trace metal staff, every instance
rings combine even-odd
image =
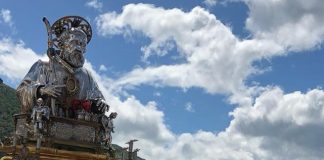
[[[46,17],[43,17],[43,21],[45,24],[47,29],[48,37],[48,49],[52,50],[49,52],[47,52],[48,55],[51,60],[54,60],[61,64],[69,73],[74,74],[74,69],[67,63],[63,60],[56,54],[55,53],[54,49],[53,45],[54,47],[54,42],[52,37],[52,33],[51,26],[49,22]]]
[[[47,30],[48,36],[48,48],[53,48],[53,45],[52,32],[50,24],[47,18],[45,17],[43,17],[43,21],[45,24]]]
[[[51,72],[50,70],[50,79],[52,86],[55,82],[55,77],[54,72],[53,61],[54,55],[51,54],[55,54],[54,51],[55,53],[53,46],[53,42],[51,26],[49,22],[46,17],[43,17],[43,21],[45,24],[47,30],[48,38],[48,47],[47,54],[50,60],[49,60]],[[56,112],[55,99],[53,98],[51,98],[51,103],[52,115],[55,116],[56,116]]]

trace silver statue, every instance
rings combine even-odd
[[[17,89],[17,94],[21,102],[21,113],[28,115],[31,111],[32,125],[34,126],[34,136],[37,140],[37,144],[36,149],[39,150],[43,136],[45,141],[55,139],[57,137],[71,141],[76,142],[86,141],[97,145],[99,142],[103,142],[111,148],[111,134],[114,130],[113,119],[117,117],[117,113],[111,113],[109,117],[104,115],[110,109],[105,101],[103,96],[96,83],[88,70],[83,67],[85,61],[84,56],[86,50],[86,46],[90,41],[92,33],[90,25],[85,19],[77,16],[67,16],[59,19],[51,26],[46,18],[43,19],[46,25],[48,34],[48,47],[47,54],[49,58],[49,62],[37,61],[31,68],[20,84]],[[21,137],[28,142],[29,138],[26,129],[33,130],[33,128],[29,127],[28,120],[24,120],[22,123],[27,123],[24,127],[21,123],[15,130],[20,131],[24,134],[16,133],[14,146],[16,146],[17,138]],[[101,126],[102,139],[98,133],[97,126]],[[62,131],[56,129],[56,123],[63,127]],[[75,133],[74,128],[78,128],[81,133]],[[50,123],[45,123],[43,119],[49,119]],[[69,120],[66,118],[72,118],[78,120]],[[88,125],[94,124],[94,128]],[[71,135],[82,135],[80,136],[69,136]],[[72,125],[64,125],[72,123]]]
[[[42,98],[38,98],[37,101],[37,105],[33,108],[31,116],[33,127],[34,125],[34,135],[37,139],[37,143],[36,148],[39,149],[41,144],[41,140],[43,136],[44,128],[44,119],[45,121],[49,120],[49,110],[48,106],[43,106],[43,100]]]
[[[110,149],[111,147],[112,138],[111,133],[114,133],[114,129],[113,118],[114,120],[117,116],[117,113],[116,112],[112,112],[109,116],[108,118],[106,115],[104,115],[102,116],[101,121],[104,131],[103,129],[103,137],[102,141],[104,144],[105,145],[109,147]]]
[[[43,21],[47,24],[49,38],[48,45],[49,43],[48,55],[51,61],[47,62],[39,60],[33,65],[17,89],[17,94],[22,104],[21,113],[28,113],[38,98],[43,98],[46,105],[51,107],[51,113],[54,117],[59,113],[59,108],[65,112],[65,116],[71,115],[70,112],[75,112],[75,107],[72,107],[72,101],[77,100],[81,101],[88,100],[93,104],[94,104],[90,111],[96,114],[102,114],[109,110],[109,107],[105,101],[103,96],[96,83],[88,70],[83,67],[84,61],[84,54],[86,50],[86,46],[89,42],[92,35],[91,26],[86,20],[81,17],[75,16],[68,16],[57,20],[51,27],[45,17]],[[56,38],[52,38],[53,35]]]

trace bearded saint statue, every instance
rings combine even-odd
[[[49,47],[47,53],[49,57],[49,62],[45,62],[40,60],[33,64],[29,71],[20,84],[17,89],[17,96],[19,97],[21,104],[21,113],[30,113],[38,98],[42,98],[44,101],[44,105],[51,107],[51,115],[55,116],[59,113],[59,109],[64,110],[65,116],[74,116],[74,110],[82,109],[95,114],[103,114],[110,109],[109,108],[93,77],[87,69],[83,67],[85,60],[84,55],[86,51],[86,47],[92,36],[92,32],[90,24],[83,18],[78,16],[68,16],[60,18],[52,26],[48,25],[49,43]]]

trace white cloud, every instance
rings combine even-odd
[[[1,9],[1,14],[0,12],[1,19],[2,21],[10,26],[13,26],[12,16],[11,15],[11,11],[7,9]]]
[[[103,6],[103,3],[99,0],[89,0],[86,4],[86,6],[96,9],[99,11],[101,11]]]
[[[99,68],[99,71],[103,71],[101,72],[107,71],[107,69],[105,65],[101,64]]]
[[[308,91],[307,93],[296,92],[285,94],[283,92],[280,88],[275,87],[269,89],[256,98],[254,106],[246,107],[236,108],[232,114],[234,118],[226,132],[235,132],[245,136],[246,140],[253,139],[260,139],[257,144],[257,147],[263,151],[264,155],[252,152],[255,157],[260,157],[254,159],[320,159],[324,156],[322,149],[324,148],[323,141],[319,139],[324,132],[324,127],[323,123],[324,119],[324,94],[323,90],[316,89]]]
[[[283,55],[290,51],[299,51],[313,48],[321,44],[324,35],[323,22],[322,1],[318,0],[314,0],[305,2],[301,0],[296,1],[290,0],[285,1],[279,0],[273,1],[243,0],[250,7],[249,16],[246,21],[246,27],[252,32],[252,38],[240,40],[232,34],[231,30],[226,26],[216,19],[216,17],[200,7],[196,7],[189,12],[184,12],[179,9],[166,9],[145,4],[131,4],[124,6],[122,13],[112,12],[100,15],[97,19],[97,26],[100,34],[106,36],[120,34],[128,35],[136,32],[140,32],[151,39],[151,44],[142,47],[144,60],[152,56],[162,56],[167,55],[169,50],[175,47],[180,55],[186,60],[185,63],[170,65],[150,66],[137,68],[121,77],[118,83],[116,83],[117,87],[130,86],[145,84],[173,86],[185,88],[198,87],[205,89],[208,93],[218,93],[233,94],[236,101],[241,101],[246,93],[247,88],[244,83],[247,78],[254,74],[262,73],[259,68],[252,66],[252,63],[264,58],[269,59],[277,55]]]
[[[219,0],[204,0],[203,3],[208,7],[212,7],[216,5],[218,1]]]
[[[246,103],[232,112],[233,120],[225,131],[218,133],[200,131],[192,134],[188,133],[176,134],[170,131],[164,121],[164,112],[157,110],[157,104],[153,101],[143,104],[131,95],[127,95],[126,100],[121,100],[119,96],[110,90],[113,86],[136,85],[147,83],[154,85],[167,85],[187,88],[194,87],[200,87],[211,93],[225,93],[236,94],[252,88],[244,85],[246,77],[257,72],[257,68],[251,66],[252,62],[264,58],[270,58],[275,55],[283,54],[282,46],[292,49],[306,49],[316,45],[321,39],[321,29],[313,28],[310,37],[320,37],[316,38],[293,39],[289,36],[287,41],[280,37],[286,34],[279,33],[274,37],[266,34],[271,32],[261,27],[254,31],[255,39],[241,40],[235,37],[230,30],[204,9],[197,7],[189,12],[183,12],[178,9],[167,10],[148,5],[126,5],[122,14],[113,13],[105,14],[98,18],[99,29],[103,35],[130,33],[134,30],[139,31],[153,40],[146,52],[147,57],[154,55],[155,50],[163,51],[165,43],[174,43],[180,53],[186,60],[184,64],[168,65],[135,69],[120,79],[115,81],[97,73],[87,61],[86,66],[92,72],[108,102],[112,106],[111,110],[119,113],[116,123],[116,132],[113,140],[121,145],[126,141],[135,138],[141,140],[135,145],[141,148],[140,155],[147,159],[158,159],[169,160],[173,159],[182,160],[198,160],[202,159],[206,160],[223,159],[228,160],[245,159],[283,160],[287,159],[312,160],[322,159],[324,144],[321,137],[324,133],[324,91],[319,89],[311,90],[305,93],[297,92],[286,94],[278,87],[267,87],[260,95]],[[22,78],[31,64],[41,57],[30,49],[24,47],[22,43],[15,44],[12,40],[4,39],[0,41],[0,74],[13,78]],[[271,22],[270,26],[281,30],[287,24],[281,23],[271,26]],[[294,24],[308,31],[307,25]],[[253,25],[258,26],[263,23],[254,20]],[[306,45],[297,47],[300,42],[305,41]],[[249,1],[252,7],[256,1]],[[251,9],[250,18],[254,17]],[[143,19],[137,23],[139,16]],[[284,1],[270,1],[279,3]],[[15,60],[23,63],[15,63]],[[139,24],[144,21],[148,23]]]
[[[254,37],[264,39],[271,39],[281,44],[288,49],[294,51],[298,51],[302,50],[309,49],[322,43],[324,36],[324,27],[323,29],[324,21],[324,1],[320,0],[311,0],[307,1],[301,0],[270,0],[266,1],[254,0],[241,0],[246,3],[249,8],[249,16],[246,21],[246,26],[248,30],[250,30]]]
[[[256,98],[253,106],[241,107],[235,109],[231,114],[233,118],[229,127],[224,131],[217,134],[212,132],[200,131],[196,133],[184,133],[177,135],[168,130],[159,111],[155,107],[150,108],[156,104],[153,101],[145,105],[142,104],[132,96],[128,99],[124,101],[117,100],[116,103],[112,102],[120,114],[118,121],[125,121],[116,123],[117,131],[114,137],[114,142],[118,142],[121,146],[125,141],[134,138],[141,140],[136,143],[136,147],[141,148],[140,156],[149,159],[153,159],[157,157],[161,159],[168,160],[174,159],[181,160],[191,159],[196,160],[202,159],[207,160],[221,159],[230,160],[240,159],[249,160],[259,159],[272,160],[298,159],[303,160],[313,159],[315,160],[320,159],[324,156],[322,150],[324,146],[320,138],[324,131],[324,91],[317,89],[311,90],[306,93],[296,92],[285,94],[280,88],[270,87]]]
[[[110,79],[98,74],[93,68],[89,62],[86,62],[85,67],[89,69],[96,80],[107,100],[111,106],[111,111],[115,111],[118,112],[118,116],[115,122],[116,130],[115,134],[113,134],[113,142],[125,147],[125,142],[131,139],[138,139],[139,141],[135,143],[135,147],[142,149],[139,153],[140,156],[146,159],[154,159],[157,157],[164,160],[172,160],[170,159],[185,160],[189,159],[198,160],[198,159],[211,160],[216,158],[231,159],[249,157],[250,153],[244,150],[237,150],[240,146],[235,142],[241,142],[239,141],[245,137],[240,136],[232,137],[226,133],[222,133],[221,137],[214,133],[202,131],[192,134],[188,133],[184,133],[177,135],[170,131],[164,121],[164,113],[158,110],[154,101],[148,102],[147,104],[143,104],[132,95],[129,95],[125,100],[121,100],[118,95],[113,94],[110,90],[109,84],[110,85],[114,82]]]
[[[249,75],[259,73],[259,69],[252,66],[252,63],[263,58],[268,58],[274,55],[282,54],[282,49],[280,45],[267,40],[240,40],[233,35],[230,29],[201,7],[195,7],[189,12],[184,12],[179,9],[166,9],[145,4],[131,4],[124,6],[122,13],[118,14],[114,12],[103,14],[97,17],[97,26],[100,34],[104,36],[119,34],[130,34],[134,32],[140,32],[151,39],[151,44],[142,48],[145,48],[143,57],[147,59],[151,56],[164,56],[170,48],[170,43],[174,43],[179,54],[186,60],[185,63],[171,65],[149,66],[145,68],[136,68],[119,79],[115,84],[116,88],[128,86],[134,86],[143,84],[162,85],[172,86],[185,88],[198,87],[205,89],[208,93],[235,93],[235,95],[245,95],[247,90],[244,82]]]
[[[126,100],[121,100],[119,96],[110,91],[110,86],[113,82],[112,80],[102,75],[100,75],[95,71],[90,63],[86,61],[85,66],[92,74],[97,82],[99,87],[103,93],[107,101],[111,107],[110,111],[114,111],[118,113],[118,116],[115,122],[116,132],[113,136],[114,142],[122,146],[131,139],[137,139],[141,141],[135,143],[141,150],[140,154],[149,157],[153,155],[154,150],[162,149],[171,142],[175,140],[175,135],[168,128],[164,122],[164,113],[158,110],[156,102],[152,101],[148,102],[147,104],[143,104],[132,95],[127,95]],[[149,147],[153,150],[143,150]]]
[[[39,59],[43,59],[45,60],[47,56],[45,55],[41,56],[35,53],[32,49],[28,48],[25,48],[24,44],[22,41],[18,42],[17,43],[12,40],[8,38],[5,38],[0,40],[0,75],[3,75],[13,80],[18,79],[24,77],[33,63]]]
[[[155,105],[155,103],[144,105],[132,97],[124,101],[112,102],[118,108],[120,113],[119,119],[116,125],[117,131],[114,137],[114,142],[118,142],[121,145],[130,138],[135,138],[140,140],[135,146],[141,149],[140,155],[147,159],[153,159],[157,157],[161,159],[168,160],[174,159],[181,160],[191,159],[196,160],[202,159],[207,160],[221,159],[228,160],[242,159],[247,160],[261,159],[268,160],[276,160],[295,159],[306,160],[310,159],[319,160],[324,156],[322,150],[324,146],[320,138],[324,131],[324,91],[317,89],[311,90],[306,93],[296,92],[285,94],[280,88],[274,87],[270,87],[256,98],[253,106],[236,108],[231,114],[233,118],[229,127],[224,131],[217,134],[212,132],[200,131],[192,134],[188,133],[184,133],[176,135],[169,131],[163,122],[163,117],[155,107],[151,108],[150,105]],[[136,119],[144,119],[142,121]],[[169,136],[162,136],[164,134]]]
[[[208,132],[200,131],[194,134],[185,133],[175,136],[175,140],[162,145],[158,144],[154,145],[144,139],[143,148],[150,148],[150,153],[144,153],[145,157],[152,159],[159,157],[163,159],[261,159],[269,160],[276,159],[321,159],[323,145],[322,141],[317,141],[324,132],[323,127],[323,115],[324,91],[317,89],[312,90],[306,93],[295,92],[285,95],[280,88],[245,87],[244,82],[249,75],[259,73],[258,68],[253,67],[252,63],[261,59],[285,54],[285,49],[296,50],[310,49],[322,41],[321,28],[307,26],[308,22],[314,23],[305,12],[300,11],[304,18],[297,17],[297,21],[291,21],[289,17],[287,23],[272,23],[272,13],[276,7],[275,17],[295,9],[273,5],[267,10],[261,7],[260,11],[254,6],[260,4],[286,4],[287,1],[275,1],[263,2],[251,0],[247,2],[251,10],[247,23],[247,27],[253,34],[252,39],[240,40],[233,35],[229,28],[221,23],[212,15],[200,7],[196,7],[189,12],[184,12],[178,9],[165,9],[143,4],[131,4],[124,7],[122,13],[118,14],[114,12],[101,15],[97,18],[97,24],[100,34],[106,36],[118,34],[128,35],[134,32],[141,32],[152,40],[151,44],[144,46],[144,59],[153,56],[164,56],[170,48],[163,46],[173,43],[181,55],[186,59],[185,63],[173,65],[161,65],[156,67],[136,68],[115,82],[117,86],[139,85],[144,84],[173,86],[186,88],[195,87],[200,87],[211,93],[230,93],[232,101],[237,102],[241,105],[232,112],[233,119],[229,127],[224,131],[217,134]],[[254,94],[263,93],[254,99],[240,95],[245,88],[250,93]],[[290,29],[298,34],[283,32]],[[310,37],[301,34],[310,31]],[[269,30],[263,27],[268,27],[274,30]],[[262,24],[270,21],[269,25]],[[263,11],[270,14],[262,14]],[[302,4],[299,0],[297,4]],[[277,32],[276,29],[283,30]],[[319,11],[319,15],[323,13]]]
[[[207,160],[222,159],[229,160],[242,159],[246,160],[259,159],[271,160],[298,159],[302,160],[311,159],[315,160],[320,159],[324,156],[322,152],[323,147],[323,143],[320,138],[324,132],[324,91],[319,89],[310,90],[306,93],[296,92],[286,94],[279,88],[273,87],[269,87],[259,96],[255,99],[255,103],[251,106],[237,108],[230,114],[234,117],[229,126],[225,131],[218,133],[199,131],[193,134],[187,133],[175,134],[170,131],[164,121],[164,114],[157,109],[157,104],[153,101],[143,104],[130,94],[125,100],[121,100],[118,95],[113,94],[110,90],[110,86],[113,81],[103,75],[99,75],[92,67],[90,63],[86,62],[85,67],[89,69],[93,75],[111,107],[111,111],[118,111],[118,117],[116,120],[116,132],[113,136],[114,143],[122,145],[130,139],[140,139],[134,146],[141,149],[139,155],[147,159],[154,159],[158,157],[165,160],[177,159],[178,160],[188,160],[186,159],[198,160],[202,159]],[[27,49],[20,43],[16,44],[9,40],[2,40],[0,44],[1,52],[1,56],[11,57],[21,52],[8,52],[8,50],[21,51],[34,58],[28,59],[32,63],[39,58],[31,49]],[[23,62],[24,67],[19,67],[15,70],[2,70],[1,74],[10,75],[16,72],[18,73],[27,72],[25,68],[29,68],[30,64],[25,63],[24,57],[16,56],[18,62]],[[22,78],[25,74],[19,74],[12,78]],[[12,63],[11,67],[19,66],[18,63]]]
[[[189,112],[195,112],[194,108],[193,107],[191,102],[187,102],[185,105],[185,110]]]

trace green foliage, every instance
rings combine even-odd
[[[16,90],[2,83],[1,85],[0,83],[0,139],[1,139],[5,136],[10,136],[12,133],[14,128],[13,115],[18,113],[19,111],[20,103],[16,95]]]

